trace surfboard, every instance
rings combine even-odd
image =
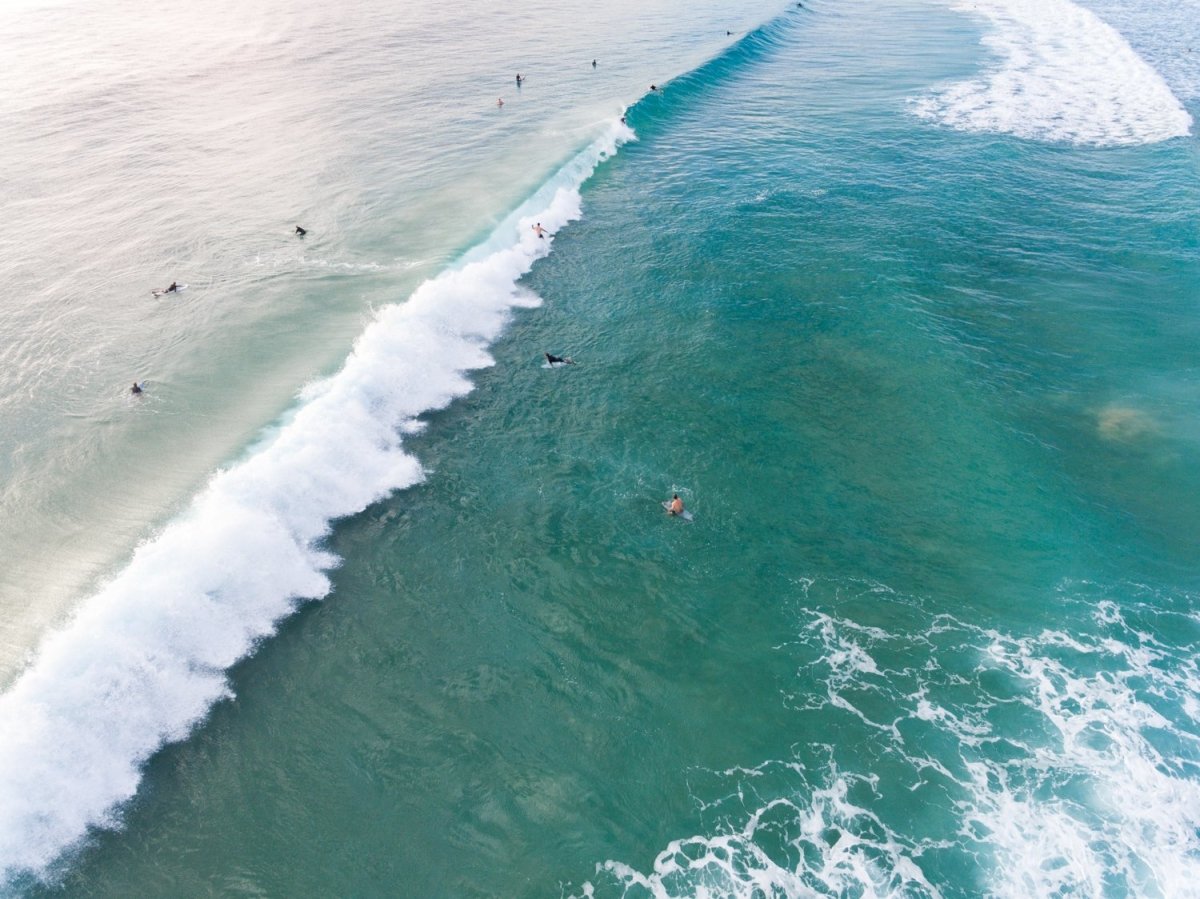
[[[152,295],[156,297],[160,297],[168,295],[167,289],[152,289]],[[178,293],[187,289],[188,285],[186,284],[179,284],[175,291],[170,291],[169,293]]]
[[[683,512],[676,515],[670,516],[672,517],[680,519],[684,521],[691,522],[693,519],[692,513],[685,508]],[[671,503],[671,501],[663,501],[661,504],[663,508],[669,512]]]

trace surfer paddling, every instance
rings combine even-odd
[[[568,365],[576,364],[572,358],[556,356],[546,352],[544,355],[548,364],[552,366],[557,364]]]
[[[676,492],[671,501],[667,506],[667,513],[673,516],[678,516],[683,514],[684,510],[684,503]]]

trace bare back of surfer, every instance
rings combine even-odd
[[[544,229],[542,225],[538,221],[532,228],[535,234],[540,238],[544,238],[548,232]]]
[[[682,514],[684,511],[684,505],[677,492],[673,497],[667,508],[668,514],[677,516]]]

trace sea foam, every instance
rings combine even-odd
[[[992,26],[981,41],[995,56],[987,71],[979,77],[939,87],[929,95],[913,101],[913,110],[920,116],[961,130],[1008,133],[1029,139],[1097,146],[1121,146],[1147,144],[1189,134],[1192,119],[1161,76],[1145,62],[1118,32],[1089,11],[1067,0],[975,0],[953,3],[955,9],[984,16]]]
[[[1133,586],[1120,587],[1121,603],[1093,584],[1064,584],[1055,599],[1077,613],[1076,633],[1054,630],[1012,635],[921,610],[919,603],[871,588],[860,593],[890,608],[885,616],[916,625],[891,632],[819,611],[809,611],[798,643],[779,649],[797,654],[798,692],[787,698],[804,751],[747,767],[687,774],[704,829],[666,844],[646,872],[618,859],[598,864],[593,879],[570,892],[572,899],[638,895],[666,899],[701,896],[760,897],[804,896],[939,897],[962,892],[943,885],[946,869],[977,880],[963,891],[998,897],[1131,895],[1195,897],[1200,879],[1200,672],[1189,637],[1195,628],[1164,599]],[[867,770],[848,770],[844,743],[852,740],[878,762]],[[854,585],[838,585],[839,594],[850,595]]]
[[[216,702],[231,695],[225,670],[254,649],[301,600],[323,597],[331,587],[325,572],[339,561],[320,545],[333,520],[359,512],[377,500],[423,479],[423,466],[402,448],[402,435],[420,430],[419,416],[471,391],[466,373],[493,364],[486,347],[500,334],[514,309],[541,303],[517,282],[551,249],[552,237],[540,238],[531,230],[535,219],[552,232],[581,216],[579,186],[633,132],[616,122],[603,137],[578,155],[456,267],[421,285],[406,302],[379,310],[338,373],[304,390],[294,414],[243,461],[215,475],[184,515],[137,549],[127,567],[81,607],[70,623],[45,641],[29,668],[0,699],[0,884],[18,876],[43,876],[58,857],[85,838],[90,828],[118,826],[120,806],[137,791],[143,763],[164,744],[184,738]]]

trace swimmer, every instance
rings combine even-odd
[[[549,233],[541,226],[540,221],[531,227],[535,234],[540,238],[544,238]]]
[[[668,514],[675,516],[680,515],[684,512],[684,505],[678,494],[676,492],[667,508]]]
[[[516,83],[519,87],[525,79],[520,73],[516,73]]]
[[[597,60],[593,59],[592,64],[591,64],[593,68],[596,68],[597,66]]]
[[[503,108],[504,102],[502,98],[498,98],[497,103],[498,108],[502,106]]]
[[[544,355],[549,365],[560,364],[566,364],[571,365],[576,364],[571,358],[556,356],[546,352]]]
[[[307,233],[306,229],[298,225],[297,225],[294,232],[296,235],[303,236]]]
[[[135,381],[132,385],[130,392],[135,395],[143,393],[143,387],[139,383]]]

